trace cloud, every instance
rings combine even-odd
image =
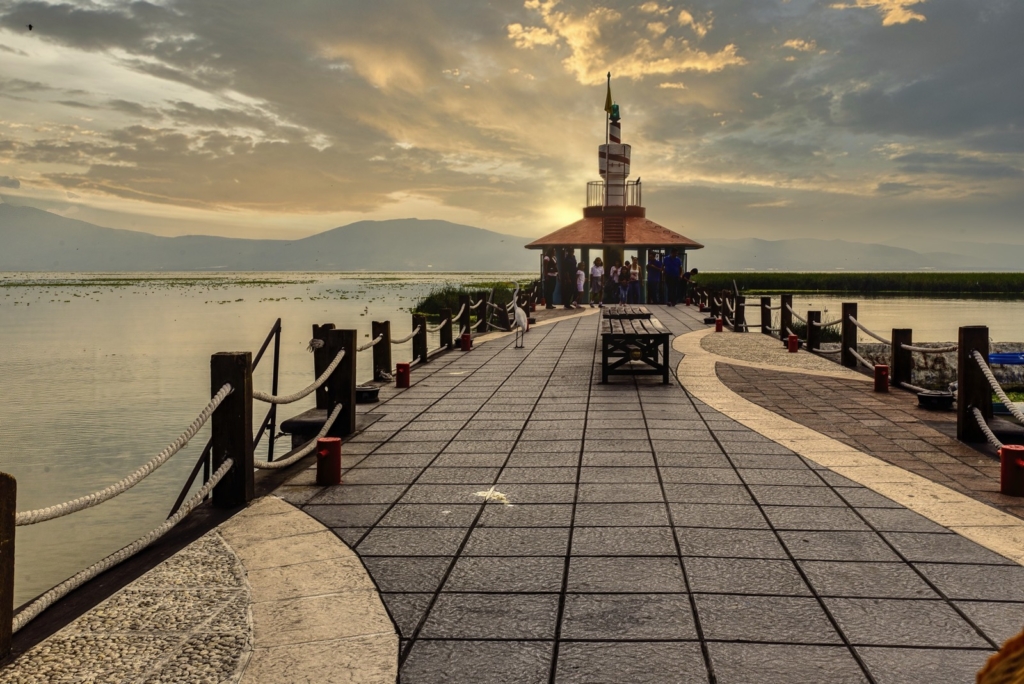
[[[703,21],[698,21],[689,10],[680,10],[677,20],[680,26],[689,26],[700,39],[706,36],[711,29],[713,24],[713,16],[709,12],[707,19]]]
[[[890,26],[898,24],[906,24],[912,21],[925,22],[926,16],[909,8],[925,3],[925,0],[855,0],[855,3],[836,3],[829,6],[835,9],[864,9],[875,8],[883,17],[883,26]]]
[[[11,177],[7,176],[0,176],[0,187],[4,188],[13,189],[19,189],[21,185],[20,181],[16,178]]]
[[[783,43],[783,47],[785,47],[800,51],[813,51],[817,49],[817,45],[814,40],[790,39]]]
[[[676,89],[681,90],[686,89],[686,85],[681,82],[666,82],[658,84],[658,88],[665,89]]]
[[[995,179],[1024,177],[1024,170],[1018,167],[977,157],[960,155],[955,153],[923,152],[912,152],[894,157],[890,160],[897,163],[901,171],[912,174],[938,174],[980,179]]]

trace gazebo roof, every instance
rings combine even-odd
[[[702,249],[703,245],[692,240],[646,218],[633,216],[625,218],[625,240],[620,243],[602,243],[602,218],[597,216],[584,218],[525,245],[526,249],[540,249],[557,246],[576,247],[623,247],[630,248],[655,246],[660,247],[676,247],[686,250]]]

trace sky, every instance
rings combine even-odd
[[[297,238],[358,220],[413,217],[444,219],[523,236],[540,236],[580,218],[587,181],[597,180],[597,146],[604,141],[606,72],[622,115],[623,141],[632,145],[632,178],[642,177],[648,217],[690,237],[837,238],[864,242],[947,240],[1024,243],[1024,1],[1007,0],[701,0],[690,2],[583,0],[314,0],[0,1],[0,198],[108,226],[171,235],[202,233],[242,237]]]

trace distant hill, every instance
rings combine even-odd
[[[537,253],[523,249],[527,239],[438,220],[401,219],[384,221],[361,221],[298,240],[258,240],[200,236],[163,237],[139,232],[106,228],[28,207],[0,204],[0,271],[180,271],[203,270],[234,271],[329,271],[381,270],[404,271],[522,271],[536,268]]]
[[[105,228],[33,208],[0,203],[0,271],[365,271],[476,271],[535,270],[538,253],[523,249],[528,239],[438,220],[400,219],[384,221],[361,221],[298,240],[258,240],[200,236],[162,237],[140,232]],[[700,239],[707,247],[690,255],[689,264],[705,270],[856,271],[983,271],[1024,271],[1024,245],[991,245],[975,243],[923,243],[919,251],[911,240],[889,245],[813,239],[765,240],[764,239]],[[924,251],[928,247],[949,251]]]

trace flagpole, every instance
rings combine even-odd
[[[608,180],[610,172],[609,163],[610,126],[610,116],[611,112],[606,110],[606,143],[605,147],[606,167],[606,173],[604,181],[604,207],[607,208],[608,190]],[[607,92],[610,93],[610,70],[607,75]]]

